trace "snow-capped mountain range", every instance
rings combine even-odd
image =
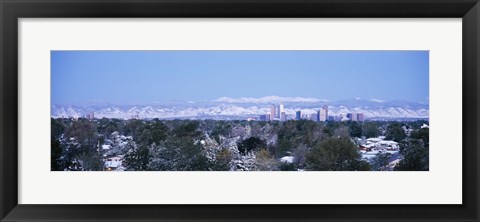
[[[429,105],[424,103],[401,101],[384,101],[376,99],[362,99],[358,98],[354,99],[337,101],[330,101],[323,99],[312,98],[268,96],[259,98],[232,98],[224,97],[211,101],[158,103],[134,105],[124,105],[104,103],[96,103],[81,105],[51,105],[51,117],[55,118],[68,117],[73,117],[78,118],[90,113],[94,113],[95,118],[116,118],[127,119],[136,117],[141,118],[157,118],[166,119],[183,118],[206,119],[210,118],[215,119],[244,119],[250,117],[257,117],[264,114],[270,113],[270,108],[273,104],[277,105],[281,103],[284,104],[285,114],[294,116],[296,111],[301,111],[302,114],[312,114],[317,112],[322,106],[327,105],[328,107],[329,116],[345,115],[348,113],[363,113],[366,119],[373,118],[429,118]]]
[[[307,103],[324,102],[328,102],[328,100],[322,99],[313,98],[293,97],[289,97],[269,96],[265,96],[267,97],[253,98],[244,98],[246,97],[238,98],[222,97],[215,100],[214,101],[214,102],[227,103],[260,103],[258,104],[267,103],[282,103],[303,102]]]

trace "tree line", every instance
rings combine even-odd
[[[317,122],[306,120],[279,122],[281,121],[249,121],[235,120],[231,121],[213,120],[165,120],[155,119],[147,120],[93,119],[55,119],[51,118],[51,170],[105,170],[104,159],[119,155],[123,157],[123,163],[126,170],[178,171],[195,171],[260,170],[264,171],[277,170],[350,171],[384,170],[390,158],[389,154],[382,154],[375,157],[373,161],[367,161],[361,158],[358,148],[359,144],[355,138],[368,138],[382,136],[400,143],[400,153],[404,156],[394,170],[428,170],[429,140],[428,128],[421,128],[429,121],[398,122],[394,121],[340,122]],[[110,146],[108,150],[101,149],[106,144]]]

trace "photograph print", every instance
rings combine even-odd
[[[429,171],[429,51],[380,50],[373,51],[273,50],[196,50],[106,51],[100,50],[74,51],[51,51],[51,171]]]

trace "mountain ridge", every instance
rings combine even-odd
[[[93,112],[96,118],[119,118],[123,119],[136,117],[143,118],[163,118],[167,119],[176,118],[206,118],[215,117],[239,119],[244,119],[248,117],[256,117],[270,112],[270,108],[272,104],[284,104],[286,114],[294,116],[296,111],[300,111],[304,114],[308,115],[316,112],[324,105],[329,106],[329,116],[345,115],[348,113],[364,113],[366,119],[373,118],[428,118],[429,114],[429,105],[424,103],[403,101],[399,100],[393,101],[386,101],[375,99],[354,99],[334,101],[322,100],[314,98],[288,97],[268,96],[270,97],[250,98],[246,97],[237,99],[232,99],[228,97],[224,97],[211,101],[204,101],[194,102],[190,101],[182,102],[164,103],[115,105],[106,103],[101,103],[77,105],[51,105],[51,117],[55,118],[68,117],[72,117],[77,118]]]

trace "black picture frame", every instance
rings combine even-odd
[[[0,221],[150,221],[154,220],[167,221],[340,221],[478,221],[480,216],[479,205],[479,130],[479,74],[480,6],[477,0],[141,0],[119,0],[115,1],[103,0],[0,0],[1,58],[0,97]],[[459,205],[28,205],[18,204],[18,161],[17,157],[18,135],[18,22],[18,18],[48,18],[91,18],[156,17],[203,17],[222,18],[231,17],[288,18],[297,17],[402,18],[441,18],[448,17],[462,18],[463,69],[462,80],[463,167],[463,204]]]

